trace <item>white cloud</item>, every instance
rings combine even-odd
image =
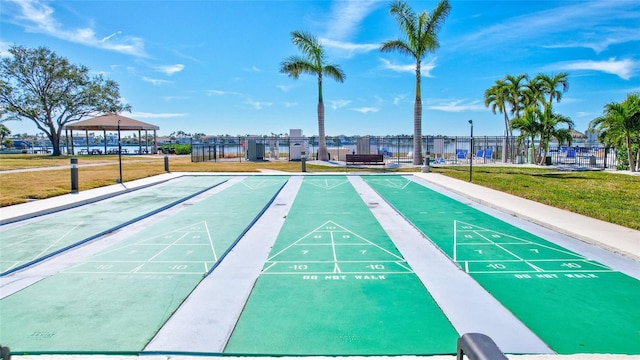
[[[241,96],[241,94],[237,92],[228,91],[218,90],[208,90],[207,93],[207,95],[217,95],[222,96],[226,95]]]
[[[406,94],[399,94],[394,97],[393,102],[396,106],[397,105],[406,99],[408,95]]]
[[[164,99],[162,100],[169,102],[176,100],[182,100],[190,98],[187,96],[165,96],[161,98]]]
[[[38,0],[7,0],[3,5],[3,11],[12,17],[9,21],[24,28],[26,32],[41,33],[71,42],[111,51],[114,51],[139,57],[146,57],[143,40],[139,37],[125,36],[119,42],[113,41],[116,35],[121,35],[120,31],[113,33],[110,35],[98,38],[93,29],[89,28],[67,28],[56,19],[54,15],[55,10],[51,7],[43,2]],[[9,8],[9,4],[16,5],[12,8]]]
[[[244,68],[243,71],[248,72],[259,72],[263,71],[259,68],[255,66],[253,66],[249,68]]]
[[[295,107],[298,106],[298,102],[285,102],[284,105],[287,108]]]
[[[154,68],[157,72],[161,72],[166,74],[167,75],[173,75],[173,74],[181,71],[185,68],[183,64],[176,64],[174,65],[165,65],[155,66]]]
[[[273,105],[273,103],[269,102],[265,102],[249,100],[246,100],[245,103],[251,106],[257,110],[260,110],[264,108],[265,107],[269,107]]]
[[[10,55],[8,51],[12,44],[13,43],[10,43],[0,40],[0,56],[5,57],[6,57]]]
[[[102,39],[101,41],[104,42],[108,41],[108,40],[117,35],[123,34],[122,33],[122,31],[118,31],[114,33],[103,38]]]
[[[356,54],[365,53],[379,49],[380,44],[358,44],[349,42],[332,40],[325,38],[320,38],[321,43],[329,50],[333,50],[333,53],[337,56],[346,58],[350,58]]]
[[[378,112],[379,110],[379,108],[373,107],[363,107],[359,108],[353,108],[349,109],[352,110],[365,114],[371,112]]]
[[[329,105],[332,109],[337,110],[335,109],[341,108],[347,105],[352,102],[349,100],[329,100]]]
[[[630,28],[624,28],[617,25],[621,23],[631,23],[640,16],[638,5],[636,0],[619,0],[615,1],[601,0],[594,1],[561,2],[562,6],[506,19],[505,21],[480,29],[470,29],[469,33],[461,38],[453,39],[447,46],[465,49],[479,49],[493,52],[498,46],[502,49],[510,44],[515,43],[519,46],[525,44],[559,48],[564,47],[579,47],[590,48],[599,53],[611,45],[640,40],[640,34],[637,30],[637,26]],[[568,34],[574,40],[568,43],[563,40],[555,44],[555,35],[562,35],[565,40]]]
[[[398,64],[394,64],[389,61],[385,59],[381,58],[383,64],[383,68],[397,72],[404,72],[415,73],[416,68],[415,64],[404,64],[402,65]],[[433,57],[428,63],[423,62],[421,65],[421,77],[432,77],[431,72],[435,67],[435,63],[437,58]]]
[[[294,85],[277,85],[276,87],[280,89],[280,90],[284,92],[287,92],[296,86]]]
[[[435,100],[436,104],[427,106],[428,109],[437,110],[445,112],[452,112],[475,111],[486,111],[487,109],[482,102],[478,100],[467,103],[465,103],[465,100]]]
[[[327,29],[325,36],[331,38],[344,39],[350,37],[359,30],[361,22],[373,11],[378,7],[386,5],[386,1],[372,0],[349,0],[345,1],[334,1],[332,5],[332,12],[330,18],[326,21]]]
[[[150,83],[155,86],[158,86],[167,84],[171,83],[170,81],[159,79],[155,79],[147,77],[142,77],[142,80],[146,82]]]
[[[591,32],[582,36],[586,38],[576,40],[569,42],[561,42],[556,44],[544,45],[541,47],[554,49],[557,48],[589,48],[598,53],[606,50],[609,46],[619,44],[635,41],[640,41],[640,31],[634,28],[634,29],[615,27],[607,27],[597,32],[597,35]]]
[[[605,61],[584,60],[561,62],[551,65],[547,68],[555,70],[577,70],[598,71],[611,74],[616,75],[625,80],[628,80],[634,76],[636,69],[640,68],[640,62],[630,59],[616,60],[615,58],[611,58]]]
[[[582,111],[578,112],[577,111],[576,116],[579,118],[585,118],[592,119],[598,116],[599,116],[599,114],[588,112],[580,112]]]
[[[188,116],[188,114],[186,113],[159,113],[139,112],[133,112],[127,117],[136,118],[142,118],[146,119],[155,118],[168,118],[181,117]]]

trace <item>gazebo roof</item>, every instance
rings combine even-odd
[[[145,130],[159,130],[158,126],[136,120],[117,114],[106,114],[85,120],[76,122],[65,126],[65,129],[74,131],[85,130],[102,130],[117,131],[118,127],[122,131]]]

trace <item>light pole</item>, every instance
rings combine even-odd
[[[119,172],[119,176],[118,183],[123,183],[122,170],[122,163],[121,159],[122,149],[121,142],[121,138],[120,131],[121,133],[120,125],[120,121],[119,117],[117,121],[118,141],[118,152]]]
[[[472,182],[472,172],[473,156],[474,148],[473,129],[473,120],[467,120],[470,125],[470,164],[469,177],[469,181]]]

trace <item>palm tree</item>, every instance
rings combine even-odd
[[[574,125],[573,121],[568,117],[555,113],[553,113],[551,104],[545,104],[544,109],[540,114],[539,132],[540,138],[539,159],[539,163],[542,164],[547,155],[550,141],[554,138],[561,144],[568,142],[570,146],[572,138],[571,131]],[[562,125],[567,125],[568,128],[558,127]]]
[[[293,45],[297,45],[304,56],[291,56],[281,63],[281,72],[286,74],[294,79],[298,79],[300,74],[304,73],[312,75],[317,75],[318,81],[318,102],[317,109],[319,137],[318,159],[324,161],[329,160],[326,144],[325,131],[325,115],[322,90],[323,76],[327,76],[341,83],[346,79],[346,75],[339,65],[325,63],[325,53],[322,45],[314,35],[301,31],[295,31],[291,33]]]
[[[568,73],[562,72],[555,75],[551,76],[544,74],[539,74],[535,76],[536,81],[540,83],[543,93],[549,95],[549,99],[548,104],[552,104],[554,99],[558,102],[560,102],[563,93],[567,91],[569,86],[568,79]]]
[[[536,107],[528,107],[524,109],[524,114],[520,117],[516,117],[511,120],[511,128],[518,130],[520,133],[516,139],[519,147],[525,139],[530,140],[533,155],[536,155],[535,140],[536,136],[540,133],[541,123],[540,119],[543,117],[542,111]],[[533,159],[535,164],[536,159]]]
[[[506,153],[510,154],[509,148],[511,143],[510,138],[511,130],[510,125],[510,121],[507,114],[507,105],[509,97],[509,91],[506,84],[503,80],[496,80],[495,85],[486,90],[484,96],[484,105],[490,108],[493,113],[499,112],[504,115],[505,134],[507,138],[507,146]]]
[[[526,82],[529,78],[527,74],[524,73],[516,76],[510,75],[505,75],[504,81],[506,85],[509,90],[509,102],[511,106],[511,111],[512,115],[516,118],[520,117],[520,113],[523,109],[522,101],[523,95],[523,88]]]
[[[640,143],[640,93],[632,93],[621,103],[608,103],[605,107],[603,116],[595,119],[590,123],[590,129],[599,129],[600,139],[603,143],[619,147],[626,145],[630,172],[637,171],[634,161],[632,142],[635,141]]]
[[[415,59],[416,63],[415,75],[416,79],[414,109],[414,148],[413,164],[418,165],[422,163],[422,112],[421,89],[421,62],[427,53],[432,53],[439,48],[437,33],[444,22],[451,8],[448,0],[441,0],[431,14],[424,11],[416,15],[406,2],[398,0],[392,3],[389,14],[393,15],[406,40],[397,39],[384,42],[380,47],[380,51],[385,52],[397,51],[402,54],[409,55]]]

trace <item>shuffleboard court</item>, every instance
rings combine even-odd
[[[345,176],[314,176],[305,178],[284,224],[224,351],[226,354],[267,355],[349,355],[454,354],[458,334]]]
[[[479,283],[554,350],[561,354],[591,353],[640,354],[640,314],[637,303],[640,292],[640,281],[546,240],[400,176],[371,176],[364,178],[384,199],[400,212],[448,256]]]
[[[13,354],[62,353],[139,353],[184,300],[261,213],[287,181],[286,176],[264,176],[248,178],[189,206],[156,223],[151,228],[120,241],[80,263],[0,300],[2,311],[2,322],[0,328],[3,343],[10,343]]]
[[[0,229],[2,233],[0,240],[0,251],[2,255],[0,262],[0,275],[6,274],[30,263],[73,245],[99,235],[125,223],[147,216],[155,211],[224,182],[230,177],[221,176],[194,176],[190,177],[181,177],[160,185],[135,191],[94,203],[16,224],[3,225]]]

